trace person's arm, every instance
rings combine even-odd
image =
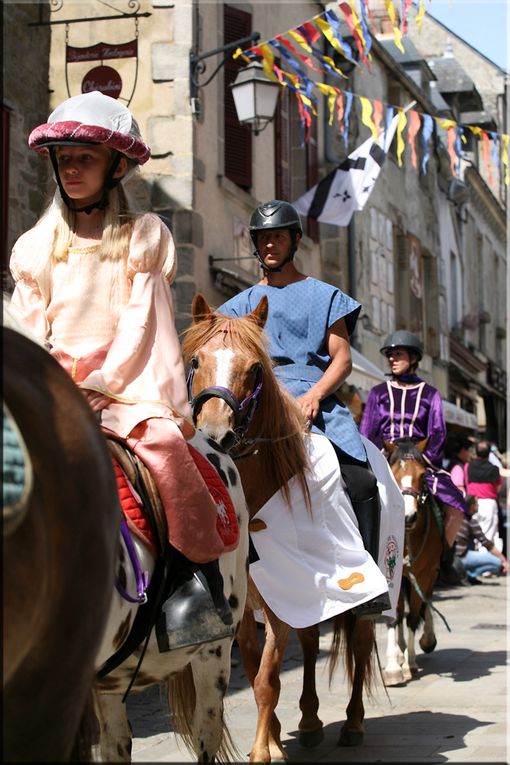
[[[15,287],[10,302],[10,306],[21,320],[33,333],[39,342],[46,343],[49,332],[49,325],[46,314],[46,301],[41,292],[40,286],[31,272],[30,259],[31,253],[26,251],[29,244],[25,245],[26,235],[23,235],[13,249],[10,262],[10,269],[15,283]]]
[[[444,446],[446,438],[446,426],[442,404],[441,396],[439,391],[435,391],[431,401],[428,423],[428,440],[424,455],[433,465],[441,466]]]
[[[302,396],[297,399],[306,418],[313,421],[319,412],[320,402],[340,387],[352,370],[352,363],[349,338],[345,318],[340,318],[328,330],[326,341],[328,352],[331,359],[330,364],[320,379]]]

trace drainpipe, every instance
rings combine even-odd
[[[347,227],[347,235],[348,239],[347,243],[348,253],[348,294],[354,299],[356,299],[356,264],[355,241],[355,220],[354,213]],[[360,342],[357,333],[357,329],[356,326],[350,338],[351,345],[357,350],[361,350]]]

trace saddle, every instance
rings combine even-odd
[[[125,444],[108,437],[107,445],[111,455],[118,488],[119,499],[129,530],[143,541],[149,548],[152,555],[156,558],[159,552],[164,549],[167,537],[167,523],[162,504],[155,483],[146,466]]]
[[[111,454],[118,486],[119,497],[128,528],[148,546],[154,556],[165,548],[168,533],[166,517],[155,482],[146,466],[123,442],[115,440],[109,436],[106,441]],[[239,528],[236,513],[230,496],[219,474],[213,466],[196,448],[187,442],[188,449],[217,507],[216,528],[225,546],[225,553],[236,549],[239,539]]]

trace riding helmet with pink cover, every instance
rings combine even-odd
[[[150,149],[142,140],[138,124],[129,110],[117,100],[98,91],[93,91],[69,98],[57,107],[50,115],[47,122],[35,128],[31,133],[28,140],[29,147],[44,155],[48,155],[48,147],[60,145],[101,144],[119,152],[139,165],[144,164],[150,157]]]

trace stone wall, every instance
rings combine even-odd
[[[33,128],[47,119],[49,109],[48,73],[50,42],[50,26],[29,26],[30,23],[47,20],[49,16],[49,2],[9,2],[3,4],[3,59],[4,65],[2,102],[9,112],[9,179],[7,247],[2,260],[3,270],[6,270],[12,247],[16,239],[36,222],[47,201],[47,169],[35,153],[28,149],[27,138]],[[10,277],[6,276],[5,288],[12,288]]]

